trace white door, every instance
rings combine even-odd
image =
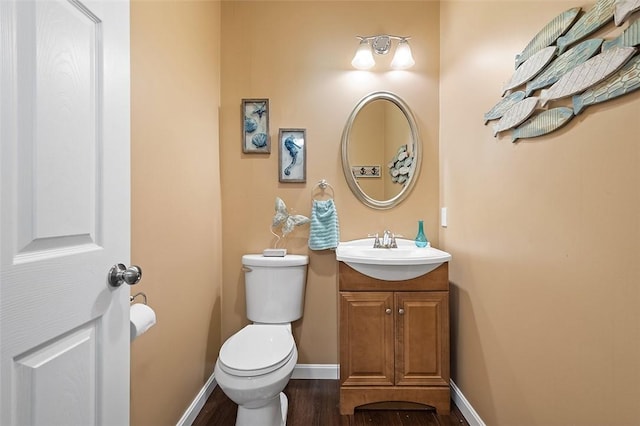
[[[0,0],[0,135],[0,264],[0,424],[61,426],[128,425],[129,419],[129,286],[109,287],[106,278],[112,264],[129,262],[130,229],[129,136],[129,5],[127,1],[42,0]]]

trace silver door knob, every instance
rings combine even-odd
[[[124,283],[131,285],[135,285],[141,280],[142,276],[142,271],[139,266],[133,265],[127,268],[122,263],[113,265],[108,274],[108,281],[111,286],[118,287]]]
[[[399,314],[402,315],[405,313],[404,309],[402,308],[401,307],[398,311]]]
[[[389,315],[393,312],[392,311],[390,308],[387,308],[385,311],[386,314]]]

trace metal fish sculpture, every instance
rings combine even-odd
[[[616,0],[615,4],[614,15],[614,21],[616,26],[620,26],[627,20],[629,16],[636,11],[640,10],[640,0]]]
[[[604,81],[581,94],[573,97],[573,104],[574,114],[577,115],[587,106],[607,101],[631,92],[640,88],[640,55],[636,55],[630,60],[616,73]]]
[[[513,105],[525,98],[525,93],[522,91],[517,91],[503,98],[496,104],[491,108],[491,110],[484,114],[485,126],[488,122],[488,121],[501,118],[505,112],[509,110]]]
[[[500,132],[510,129],[520,124],[530,117],[536,108],[538,101],[538,97],[529,97],[531,98],[526,98],[516,104],[508,111],[502,117],[493,127],[494,133],[494,138]]]
[[[512,142],[515,142],[519,139],[532,138],[544,135],[556,130],[568,123],[574,116],[572,108],[567,107],[558,107],[543,112],[531,118],[515,129],[512,134]]]
[[[598,51],[604,39],[589,39],[577,45],[561,55],[554,60],[538,75],[531,81],[527,83],[525,93],[527,97],[534,91],[549,86],[557,81],[561,76],[590,58]]]
[[[620,36],[612,40],[603,42],[602,51],[615,47],[620,47],[625,46],[629,47],[636,46],[640,45],[640,19],[638,19],[627,28],[626,28]]]
[[[532,40],[527,45],[522,52],[516,55],[515,62],[515,67],[516,69],[529,58],[544,48],[554,43],[558,37],[565,33],[570,26],[574,23],[581,9],[579,6],[565,11],[558,15],[536,34]]]
[[[555,83],[548,89],[542,89],[540,96],[541,106],[545,106],[548,101],[567,97],[581,92],[602,81],[618,70],[637,50],[631,47],[617,47],[601,53],[597,55],[566,73]]]
[[[507,91],[525,83],[538,74],[553,58],[557,48],[554,46],[550,46],[541,50],[532,56],[519,67],[512,76],[510,80],[503,86],[503,94]]]
[[[615,0],[598,0],[598,2],[579,19],[569,30],[564,36],[558,38],[557,43],[560,54],[564,52],[569,45],[588,36],[609,22],[613,17]]]

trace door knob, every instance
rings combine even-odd
[[[108,274],[108,281],[110,285],[114,287],[118,287],[124,283],[131,285],[135,285],[141,280],[142,276],[142,271],[139,266],[133,265],[127,268],[122,264],[114,264],[111,268]]]
[[[401,307],[398,311],[399,314],[402,315],[405,313],[404,309],[402,308]]]
[[[393,312],[392,311],[390,308],[387,308],[385,311],[386,314],[389,315]]]

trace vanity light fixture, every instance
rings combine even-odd
[[[360,42],[353,59],[351,63],[354,67],[361,70],[368,70],[376,64],[373,55],[374,51],[378,55],[384,55],[390,52],[391,46],[391,40],[399,40],[393,59],[390,66],[395,69],[406,69],[411,67],[415,64],[408,41],[410,37],[406,37],[390,35],[377,35],[375,36],[357,36]]]

